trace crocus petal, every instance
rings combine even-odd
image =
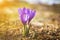
[[[26,21],[25,23],[23,16],[23,11],[20,7],[18,10],[20,18],[23,24],[24,23],[25,25]]]
[[[35,15],[36,11],[35,10],[31,11],[32,14],[31,15],[32,19]]]
[[[25,13],[20,16],[21,18],[22,23],[25,24],[26,24],[26,23],[29,19],[29,15],[28,15]]]
[[[22,12],[22,9],[20,7],[18,10],[19,14],[23,13]]]
[[[22,16],[21,15],[21,20],[23,24],[26,24],[27,20],[24,20],[26,19]]]
[[[26,13],[27,13],[27,8],[23,8],[23,12]]]
[[[35,16],[35,12],[37,11],[34,10],[32,11],[31,12],[29,21],[31,21],[31,19]]]

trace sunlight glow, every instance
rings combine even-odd
[[[7,0],[7,2],[13,2],[15,0]]]
[[[6,7],[6,8],[3,9],[5,13],[11,14],[14,13],[12,9]]]
[[[0,4],[2,4],[4,1],[5,0],[0,0]]]

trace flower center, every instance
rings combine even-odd
[[[24,17],[25,21],[28,21],[29,17],[27,14],[24,14]]]

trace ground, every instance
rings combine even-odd
[[[8,23],[9,25],[6,25],[7,23],[5,23],[5,27],[1,27],[1,29],[0,29],[0,40],[60,40],[60,28],[59,25],[56,26],[56,25],[55,26],[51,24],[48,25],[47,24],[42,26],[36,26],[36,25],[30,24],[30,32],[29,32],[28,36],[24,37],[24,36],[22,36],[21,31],[22,31],[22,27],[20,27],[21,25],[19,25],[20,21],[18,19],[17,22],[16,22],[17,24],[14,24],[15,22],[13,22],[12,23],[10,22],[10,23]],[[13,24],[14,24],[14,25]],[[13,25],[13,26],[12,25]],[[11,26],[11,27],[10,26]],[[10,27],[10,28],[9,28]],[[2,29],[3,28],[3,29]]]

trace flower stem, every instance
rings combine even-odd
[[[27,36],[29,32],[29,25],[24,25],[23,30],[23,36]]]

